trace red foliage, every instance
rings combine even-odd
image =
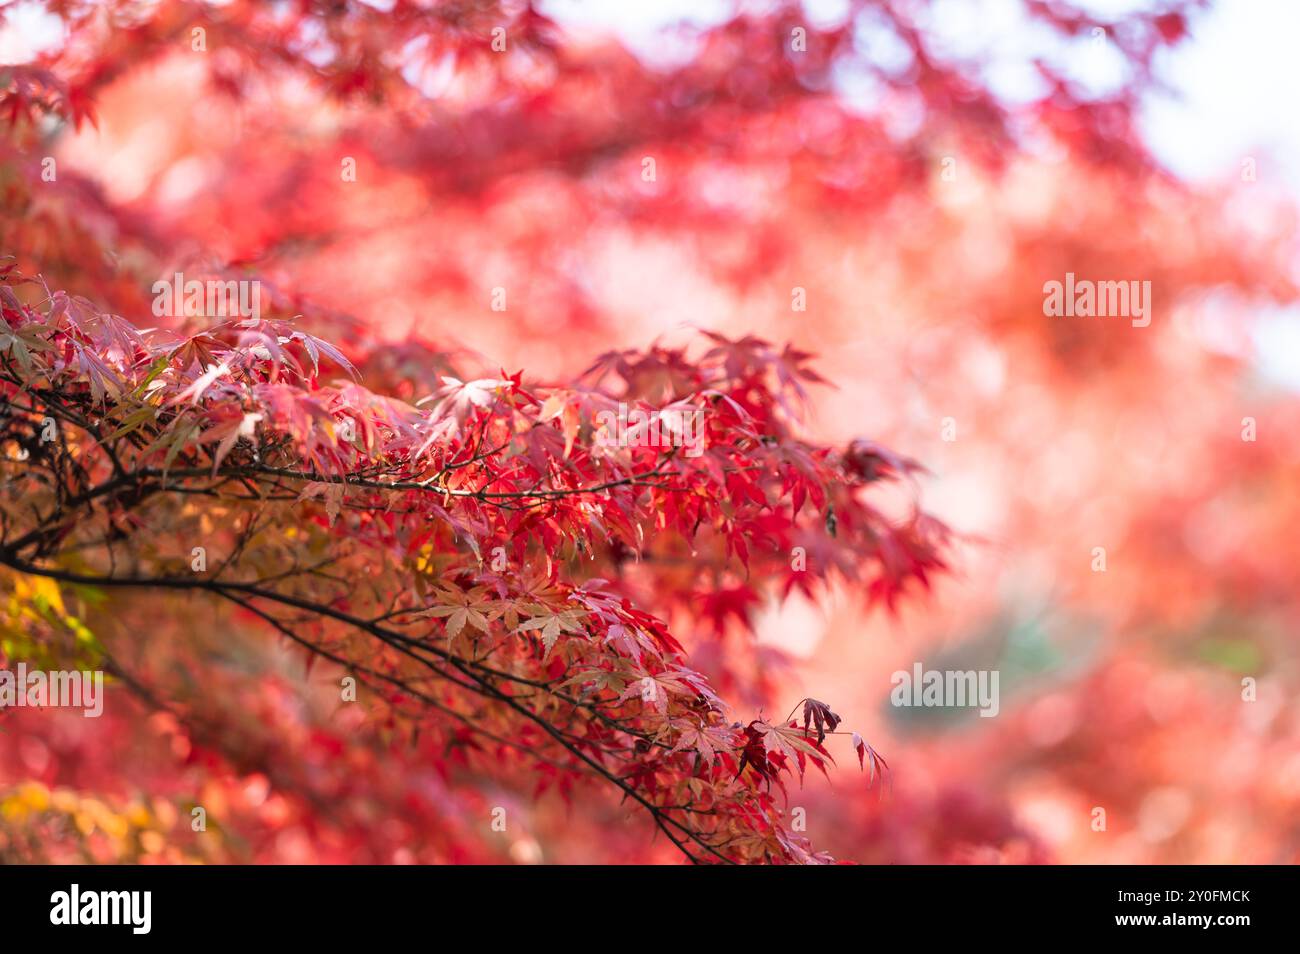
[[[1280,219],[1247,240],[1223,226],[1228,202],[1190,192],[1160,168],[1135,130],[1161,51],[1185,40],[1201,1],[1168,2],[1105,20],[1057,0],[1021,0],[1036,91],[1014,104],[992,92],[983,54],[958,58],[939,37],[931,4],[854,0],[842,21],[815,26],[799,3],[782,1],[687,34],[690,53],[658,66],[553,23],[529,3],[48,3],[33,4],[62,29],[50,50],[0,70],[0,391],[3,395],[0,574],[9,602],[0,661],[106,669],[113,685],[107,718],[88,726],[6,712],[0,742],[0,858],[245,861],[825,860],[791,825],[786,782],[855,754],[865,777],[852,798],[822,804],[821,827],[851,857],[876,861],[1046,860],[1050,855],[1003,801],[967,791],[1039,726],[1023,711],[1001,721],[993,741],[912,746],[911,767],[949,759],[953,775],[929,787],[904,778],[892,811],[866,790],[890,787],[889,763],[826,704],[793,691],[782,654],[753,640],[763,612],[787,599],[900,612],[950,569],[958,540],[918,504],[916,484],[936,462],[907,428],[917,380],[929,401],[982,419],[988,456],[1017,502],[1004,529],[1030,577],[1087,500],[1036,493],[1026,441],[1049,411],[1106,450],[1076,469],[1123,471],[1126,458],[1103,438],[1150,380],[1164,382],[1153,417],[1204,420],[1211,409],[1177,387],[1199,362],[1166,330],[1135,338],[1041,319],[1042,277],[1139,265],[1164,296],[1216,287],[1283,302],[1298,297],[1284,270],[1290,224]],[[1116,629],[1236,606],[1291,605],[1289,522],[1241,516],[1258,553],[1240,545],[1208,574],[1179,547],[1191,509],[1232,495],[1234,474],[1275,488],[1281,514],[1296,510],[1286,451],[1244,451],[1189,425],[1168,442],[1180,463],[1126,500],[1131,559],[1196,594],[1173,608],[1163,587],[1083,588]],[[1121,675],[1145,663],[1118,652],[1079,680],[1092,716],[1059,777],[1129,808],[1164,730],[1126,712]],[[260,282],[260,311],[228,318],[203,307],[150,313],[156,280]],[[1103,36],[1119,56],[1125,81],[1095,95],[1049,50]],[[959,357],[987,354],[1016,371],[1005,395],[988,398]],[[848,393],[828,441],[810,341]],[[846,652],[833,707],[861,725],[857,673]],[[934,178],[952,156],[981,200],[971,212]],[[223,837],[194,838],[177,819],[202,803]],[[979,626],[981,617],[956,604],[933,612],[936,629]],[[1102,757],[1107,735],[1147,732],[1128,759]],[[803,326],[789,326],[791,287],[816,301]],[[690,274],[665,307],[658,283],[689,264]],[[682,344],[668,336],[682,324],[713,327]],[[1260,798],[1280,818],[1293,802],[1281,792]],[[492,828],[497,809],[522,823]]]

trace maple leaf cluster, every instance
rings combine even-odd
[[[782,780],[832,761],[824,743],[841,721],[823,702],[807,701],[803,725],[757,719],[742,727],[658,616],[633,602],[632,569],[689,550],[700,572],[756,577],[811,592],[840,578],[887,602],[942,567],[948,531],[922,512],[891,522],[869,502],[883,472],[862,470],[860,447],[844,453],[800,439],[798,412],[805,382],[818,380],[804,353],[714,334],[697,360],[667,349],[605,355],[571,387],[532,386],[519,373],[466,381],[447,375],[425,401],[412,404],[369,391],[341,352],[283,318],[229,320],[192,334],[147,329],[22,276],[10,265],[0,286],[0,377],[4,390],[4,536],[0,564],[76,588],[199,591],[239,608],[306,650],[346,668],[393,708],[414,709],[425,731],[445,733],[486,757],[509,748],[557,787],[593,775],[648,812],[664,835],[694,861],[813,860],[823,858],[783,825]],[[613,441],[601,412],[620,404],[690,407],[703,419],[702,443],[689,455],[675,442]],[[873,781],[879,757],[855,734],[859,761],[870,751]],[[188,560],[193,546],[204,550],[203,566]]]

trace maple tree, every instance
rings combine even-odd
[[[75,737],[42,728],[13,749],[34,778],[9,788],[3,850],[20,858],[536,860],[536,842],[496,840],[485,821],[498,805],[529,814],[550,858],[808,862],[828,856],[790,827],[785,788],[832,761],[860,763],[859,789],[886,785],[876,726],[839,719],[850,684],[792,694],[776,654],[752,638],[764,608],[790,598],[898,613],[944,573],[960,541],[916,500],[924,462],[901,399],[919,375],[934,403],[1004,414],[1005,407],[974,397],[956,355],[999,351],[1017,371],[1015,407],[1122,406],[1133,379],[1177,382],[1190,359],[1165,338],[1129,339],[1044,320],[1024,299],[1060,261],[1141,262],[1161,291],[1215,287],[1293,297],[1281,275],[1286,222],[1258,241],[1221,233],[1224,204],[1172,182],[1143,144],[1136,121],[1161,51],[1181,42],[1200,3],[1164,3],[1106,20],[1065,3],[1024,0],[1016,9],[1062,43],[1106,37],[1126,70],[1117,88],[1092,93],[1045,51],[1030,63],[1039,93],[1016,104],[995,93],[981,62],[950,55],[929,3],[853,2],[834,24],[784,2],[692,32],[689,55],[663,66],[572,34],[529,3],[50,3],[34,4],[61,25],[58,42],[28,62],[0,67],[0,224],[4,478],[0,553],[8,602],[3,657],[107,669],[121,702]],[[977,845],[1037,844],[994,806],[912,792],[824,806],[849,857],[871,857],[956,815]],[[150,314],[153,281],[181,270],[189,278],[262,282],[264,310],[257,318]],[[988,239],[936,177],[948,156],[980,190],[979,215],[1008,223],[1001,268],[965,264],[965,249]],[[1063,506],[1046,499],[1009,530],[1032,563]],[[1169,527],[1162,484],[1131,496],[1134,524]],[[954,746],[962,781],[995,769],[998,743]],[[851,394],[830,439],[823,429],[827,363]],[[1141,769],[1068,768],[1122,799]],[[771,319],[797,285],[822,304],[800,325]],[[196,838],[176,816],[201,803],[230,837]],[[1263,562],[1240,582],[1284,598],[1283,562]],[[921,354],[878,310],[921,322],[936,345]],[[685,321],[711,329],[635,347],[642,331]],[[688,264],[699,280],[665,304],[654,287]],[[1206,459],[1237,452],[1190,428],[1181,444]],[[658,441],[609,426],[635,415],[661,425]],[[1162,609],[1108,593],[1118,620]],[[361,682],[361,706],[336,705],[340,678]],[[968,624],[941,601],[924,607],[942,627]],[[1263,484],[1288,466],[1282,455],[1253,463]],[[676,440],[683,415],[702,424],[698,445]],[[878,361],[845,364],[865,332]],[[1021,442],[1010,422],[998,451],[1017,461]],[[486,305],[496,286],[509,295],[508,312]],[[1145,566],[1174,562],[1150,541]],[[1209,498],[1215,487],[1187,484],[1178,493]],[[1136,215],[1149,232],[1119,240]],[[1122,709],[1098,702],[1097,726]],[[1051,209],[1017,207],[1030,192]]]
[[[846,455],[800,441],[792,408],[811,372],[798,352],[711,335],[714,346],[694,362],[675,352],[609,355],[595,369],[660,381],[654,393],[620,392],[623,402],[665,397],[697,407],[706,424],[700,451],[608,442],[592,425],[596,409],[614,399],[593,387],[543,389],[525,386],[519,375],[464,381],[445,375],[429,412],[346,381],[322,384],[322,360],[343,374],[356,371],[336,348],[281,319],[246,319],[187,335],[148,334],[79,298],[43,288],[31,306],[17,298],[22,283],[8,266],[3,319],[9,479],[2,562],[13,570],[76,587],[199,590],[229,602],[311,652],[353,671],[397,711],[414,708],[469,752],[514,749],[561,788],[594,773],[651,813],[662,832],[692,860],[809,859],[811,850],[784,830],[771,783],[829,762],[824,738],[840,721],[822,702],[806,702],[804,720],[728,722],[722,702],[660,621],[619,591],[623,565],[689,545],[699,566],[811,588],[837,573],[891,598],[909,580],[942,566],[943,526],[921,514],[900,528],[887,521],[864,498],[889,456],[857,447]],[[788,555],[801,545],[826,559],[792,571]],[[172,547],[185,540],[204,542],[187,569]],[[116,661],[113,670],[130,684],[144,679]],[[855,734],[859,760],[879,757]]]

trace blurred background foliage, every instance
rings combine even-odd
[[[797,594],[723,620],[672,618],[698,663],[737,698],[760,703],[814,692],[868,733],[896,771],[884,798],[845,772],[792,791],[815,845],[861,862],[1293,862],[1300,859],[1299,586],[1300,464],[1295,157],[1268,143],[1170,139],[1170,106],[1189,55],[1241,30],[1232,17],[1198,2],[880,2],[665,5],[433,3],[4,3],[0,106],[26,111],[0,137],[0,245],[27,271],[144,322],[154,279],[203,267],[263,279],[286,312],[303,310],[412,399],[446,352],[491,374],[521,367],[545,381],[572,376],[608,349],[690,341],[699,327],[790,342],[819,355],[810,429],[833,442],[866,435],[923,462],[923,502],[964,536],[955,571],[921,598],[865,616],[848,596],[815,607]],[[181,597],[149,597],[131,651],[203,699],[185,729],[162,707],[125,701],[96,721],[69,712],[0,711],[0,857],[10,860],[189,861],[670,861],[674,855],[617,805],[534,792],[534,783],[431,768],[430,745],[338,704],[334,675]],[[2,609],[4,658],[93,664],[130,622],[96,610],[95,595],[9,578]],[[1000,715],[891,707],[890,673],[913,666],[1001,670]],[[1044,317],[1043,284],[1066,274],[1153,283],[1153,322]],[[506,804],[523,825],[506,834],[487,830],[487,806]],[[1280,109],[1244,90],[1238,110],[1283,125]],[[1285,3],[1246,16],[1263,36]],[[508,289],[508,310],[490,310],[492,288]],[[202,804],[208,832],[192,831],[191,808]],[[57,182],[41,180],[44,157],[58,160]],[[1242,678],[1257,680],[1256,701],[1242,701]],[[1180,152],[1219,157],[1208,171]]]

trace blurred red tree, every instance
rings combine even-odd
[[[919,358],[937,394],[966,334],[996,339],[1027,376],[1059,376],[1062,405],[1158,353],[1159,342],[1043,321],[1037,297],[1043,278],[1138,259],[1162,292],[1217,285],[1289,301],[1280,238],[1239,243],[1212,223],[1222,207],[1168,177],[1136,131],[1159,51],[1183,40],[1198,1],[1102,20],[1067,3],[1023,0],[1034,94],[1014,103],[995,93],[989,53],[955,56],[932,3],[854,2],[830,23],[787,1],[679,35],[657,65],[563,29],[530,3],[155,3],[36,3],[55,39],[29,62],[0,68],[4,286],[4,562],[11,601],[4,657],[108,668],[124,698],[97,727],[22,724],[29,781],[14,788],[0,846],[11,857],[254,860],[811,860],[826,857],[789,829],[780,778],[827,762],[827,708],[790,720],[772,656],[748,638],[768,599],[846,590],[889,605],[945,567],[952,540],[910,493],[918,465],[853,432],[818,441],[806,429],[812,356],[762,340],[812,295],[835,300],[797,334],[833,350],[867,326],[855,273],[863,260],[887,261],[900,315],[971,311],[970,323],[932,329],[948,345]],[[701,284],[658,300],[653,278],[685,262],[732,298],[736,332],[633,348],[636,328],[718,317],[714,292]],[[984,188],[986,206],[1014,223],[1001,262],[942,275],[980,235],[942,185],[952,169]],[[259,283],[257,314],[154,307],[157,281]],[[1056,52],[1100,38],[1118,56],[1121,83],[1098,94]],[[972,842],[1000,845],[1023,835],[994,808],[950,806]],[[1034,193],[1055,211],[1014,209],[1015,189],[1046,156],[1059,164],[1057,186]],[[888,396],[905,366],[886,359],[866,419],[904,438]],[[189,837],[175,816],[197,804],[221,821],[222,840]],[[666,838],[619,833],[617,799],[637,805]],[[1143,234],[1097,247],[1124,217],[1155,223]],[[363,707],[336,706],[344,674],[361,680]],[[564,819],[538,794],[549,788],[585,806]],[[498,810],[533,819],[508,838],[492,827]],[[291,646],[330,669],[311,684]],[[723,699],[775,714],[736,720]],[[877,348],[897,343],[884,323],[870,326]],[[876,753],[853,738],[872,777]],[[530,376],[501,367],[526,355]],[[452,347],[469,338],[489,359]]]

